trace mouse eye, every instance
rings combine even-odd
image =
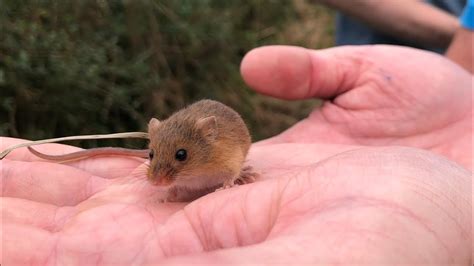
[[[149,153],[149,159],[152,160],[154,156],[154,151],[152,148]]]
[[[187,156],[187,151],[184,149],[180,149],[176,152],[175,156],[176,160],[181,161],[182,161],[186,160]]]

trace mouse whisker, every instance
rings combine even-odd
[[[129,176],[135,178],[140,178],[138,179],[146,178],[147,176],[147,172],[145,171],[137,171],[130,173]]]

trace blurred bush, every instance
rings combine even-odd
[[[254,139],[260,139],[276,134],[305,116],[314,105],[314,101],[289,103],[257,95],[246,87],[240,76],[239,64],[246,52],[255,47],[267,44],[292,44],[315,48],[332,46],[332,16],[328,10],[301,0],[225,0],[123,1],[36,1],[2,0],[0,18],[0,135],[37,139],[73,135],[145,130],[150,117],[166,118],[174,111],[198,99],[209,98],[221,101],[238,110],[251,128]],[[104,141],[108,145],[131,144],[123,140]],[[80,143],[84,148],[99,145],[94,141]]]

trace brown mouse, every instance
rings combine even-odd
[[[256,174],[251,172],[251,167],[242,167],[251,143],[251,137],[244,122],[238,113],[229,107],[219,102],[211,100],[201,100],[175,113],[165,120],[161,121],[155,118],[151,119],[148,125],[149,141],[149,150],[135,151],[134,155],[130,150],[125,149],[119,150],[111,148],[101,148],[64,155],[56,156],[45,155],[29,148],[37,156],[50,160],[67,160],[97,155],[110,155],[112,150],[116,154],[122,155],[144,157],[146,151],[150,160],[147,175],[152,184],[169,188],[167,201],[186,201],[195,199],[219,188],[227,188],[235,185],[253,182]]]

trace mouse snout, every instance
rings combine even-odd
[[[149,180],[150,180],[152,184],[159,186],[166,186],[171,184],[173,179],[172,176],[173,176],[172,173],[173,173],[172,169],[162,169],[162,168],[155,171],[149,176]]]
[[[159,186],[166,186],[171,184],[172,183],[170,178],[166,176],[159,176],[155,177],[151,180],[152,184]]]

